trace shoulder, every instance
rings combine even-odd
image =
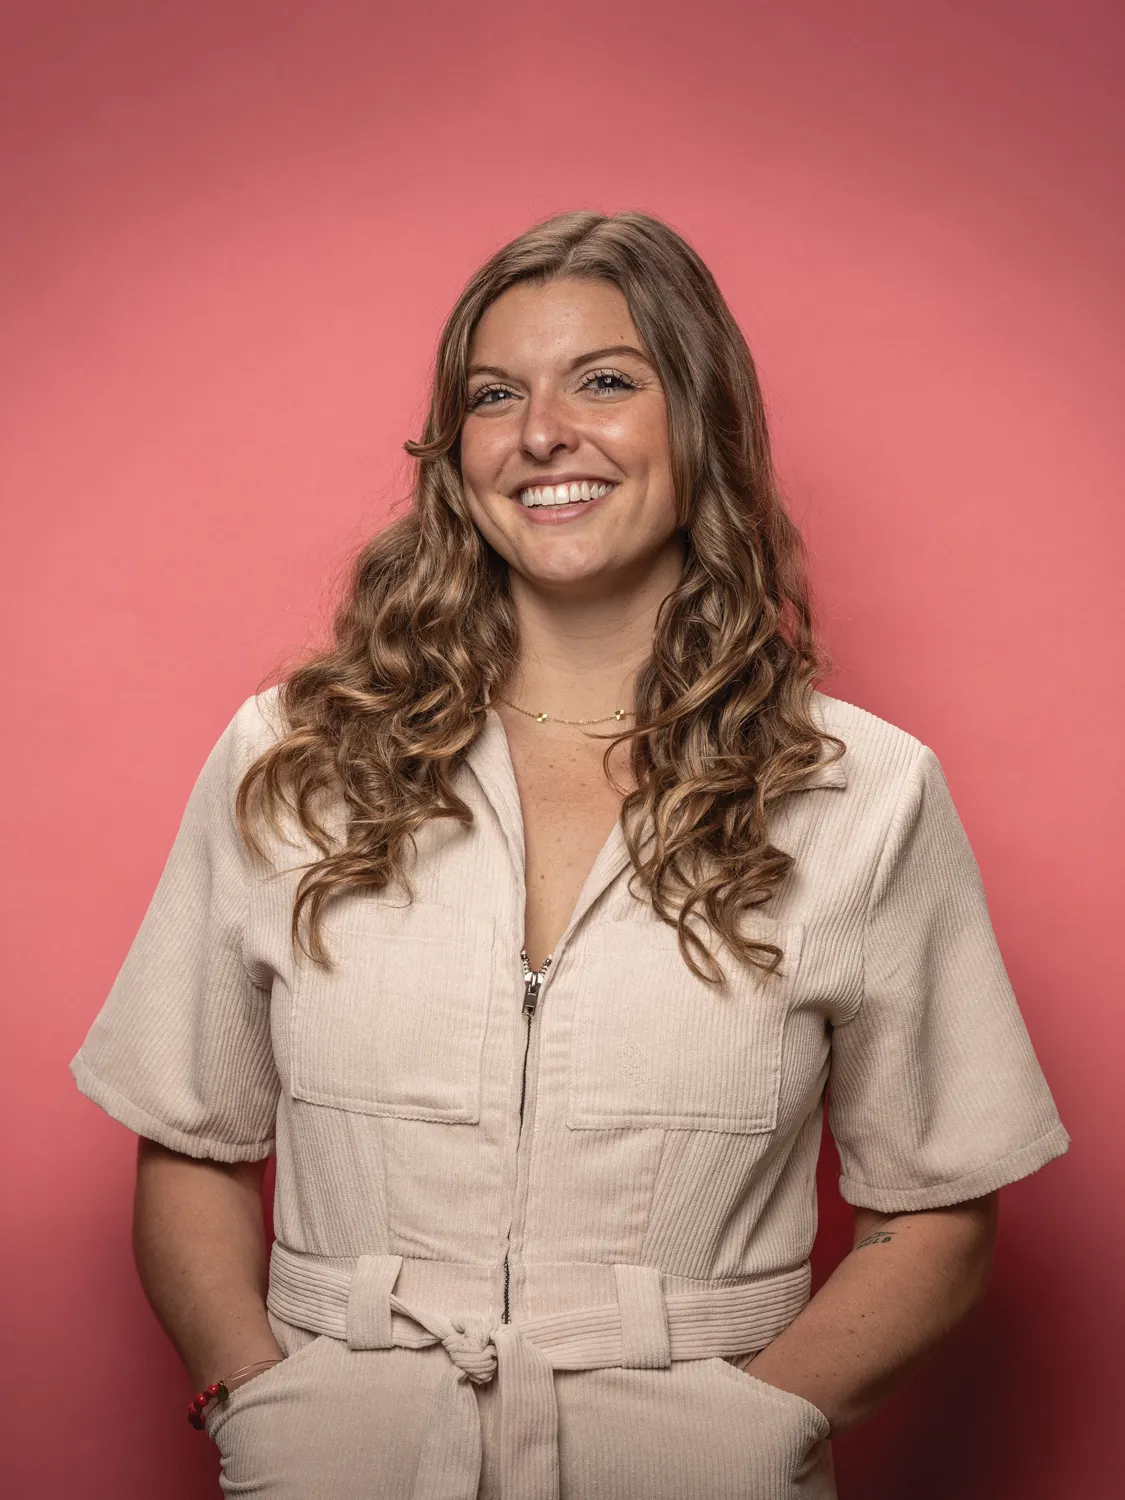
[[[904,860],[921,886],[928,882],[927,861],[936,869],[957,860],[961,878],[972,880],[967,840],[949,791],[944,771],[932,748],[908,731],[860,707],[818,692],[812,709],[824,732],[837,736],[847,747],[840,761],[842,796],[833,796],[819,808],[810,809],[822,833],[834,868],[841,866],[844,851],[874,879],[881,870],[885,883]]]
[[[234,715],[230,727],[236,741],[243,752],[255,758],[283,738],[287,730],[280,696],[281,686],[274,686],[246,699]]]
[[[209,773],[227,782],[239,780],[258,757],[285,736],[286,726],[280,700],[280,688],[273,687],[246,699],[231,718],[211,752],[204,769],[204,777]]]
[[[825,732],[842,740],[846,748],[841,760],[842,780],[854,794],[880,802],[897,802],[910,782],[941,774],[937,758],[929,747],[908,731],[856,705],[817,691],[812,704],[814,718]]]
[[[915,756],[926,748],[922,741],[904,729],[858,706],[817,690],[813,695],[813,714],[827,732],[840,736],[848,746],[848,753],[865,757],[889,754]]]

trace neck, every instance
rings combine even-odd
[[[520,654],[515,670],[499,691],[523,708],[565,718],[582,718],[609,715],[619,708],[632,709],[635,673],[651,656],[656,617],[663,600],[679,580],[683,553],[677,549],[638,579],[603,592],[578,595],[573,590],[547,587],[511,572],[511,589],[520,631]]]

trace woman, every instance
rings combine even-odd
[[[144,1287],[200,1392],[193,1407],[222,1451],[225,1492],[269,1498],[785,1500],[834,1494],[828,1438],[867,1417],[981,1296],[995,1231],[997,1189],[1062,1153],[1067,1143],[1008,985],[969,848],[933,753],[901,730],[821,693],[798,537],[779,500],[753,361],[711,275],[683,239],[647,215],[575,213],[548,220],[497,253],[471,280],[443,331],[412,509],[365,546],[330,649],[239,711],[202,771],[149,915],[73,1069],[83,1091],[141,1136],[134,1241]],[[826,1087],[856,1246],[810,1302],[807,1263],[815,1229],[814,1173]],[[266,1294],[260,1190],[264,1160],[276,1150],[275,1234]]]

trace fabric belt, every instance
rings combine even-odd
[[[733,1285],[666,1291],[664,1275],[655,1267],[616,1263],[612,1268],[616,1301],[508,1323],[416,1305],[396,1293],[404,1258],[390,1255],[366,1255],[349,1265],[322,1261],[275,1243],[272,1249],[268,1306],[282,1320],[362,1350],[443,1346],[449,1357],[451,1379],[438,1396],[418,1473],[413,1500],[476,1500],[482,1455],[479,1416],[470,1386],[496,1379],[500,1413],[499,1475],[502,1500],[559,1500],[558,1416],[553,1371],[610,1368],[661,1369],[677,1361],[747,1354],[762,1348],[791,1322],[809,1299],[809,1268]],[[448,1267],[447,1299],[460,1268]]]

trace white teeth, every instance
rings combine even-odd
[[[611,483],[583,481],[551,486],[533,486],[518,492],[518,501],[526,507],[556,506],[586,502],[603,497],[614,487]]]

